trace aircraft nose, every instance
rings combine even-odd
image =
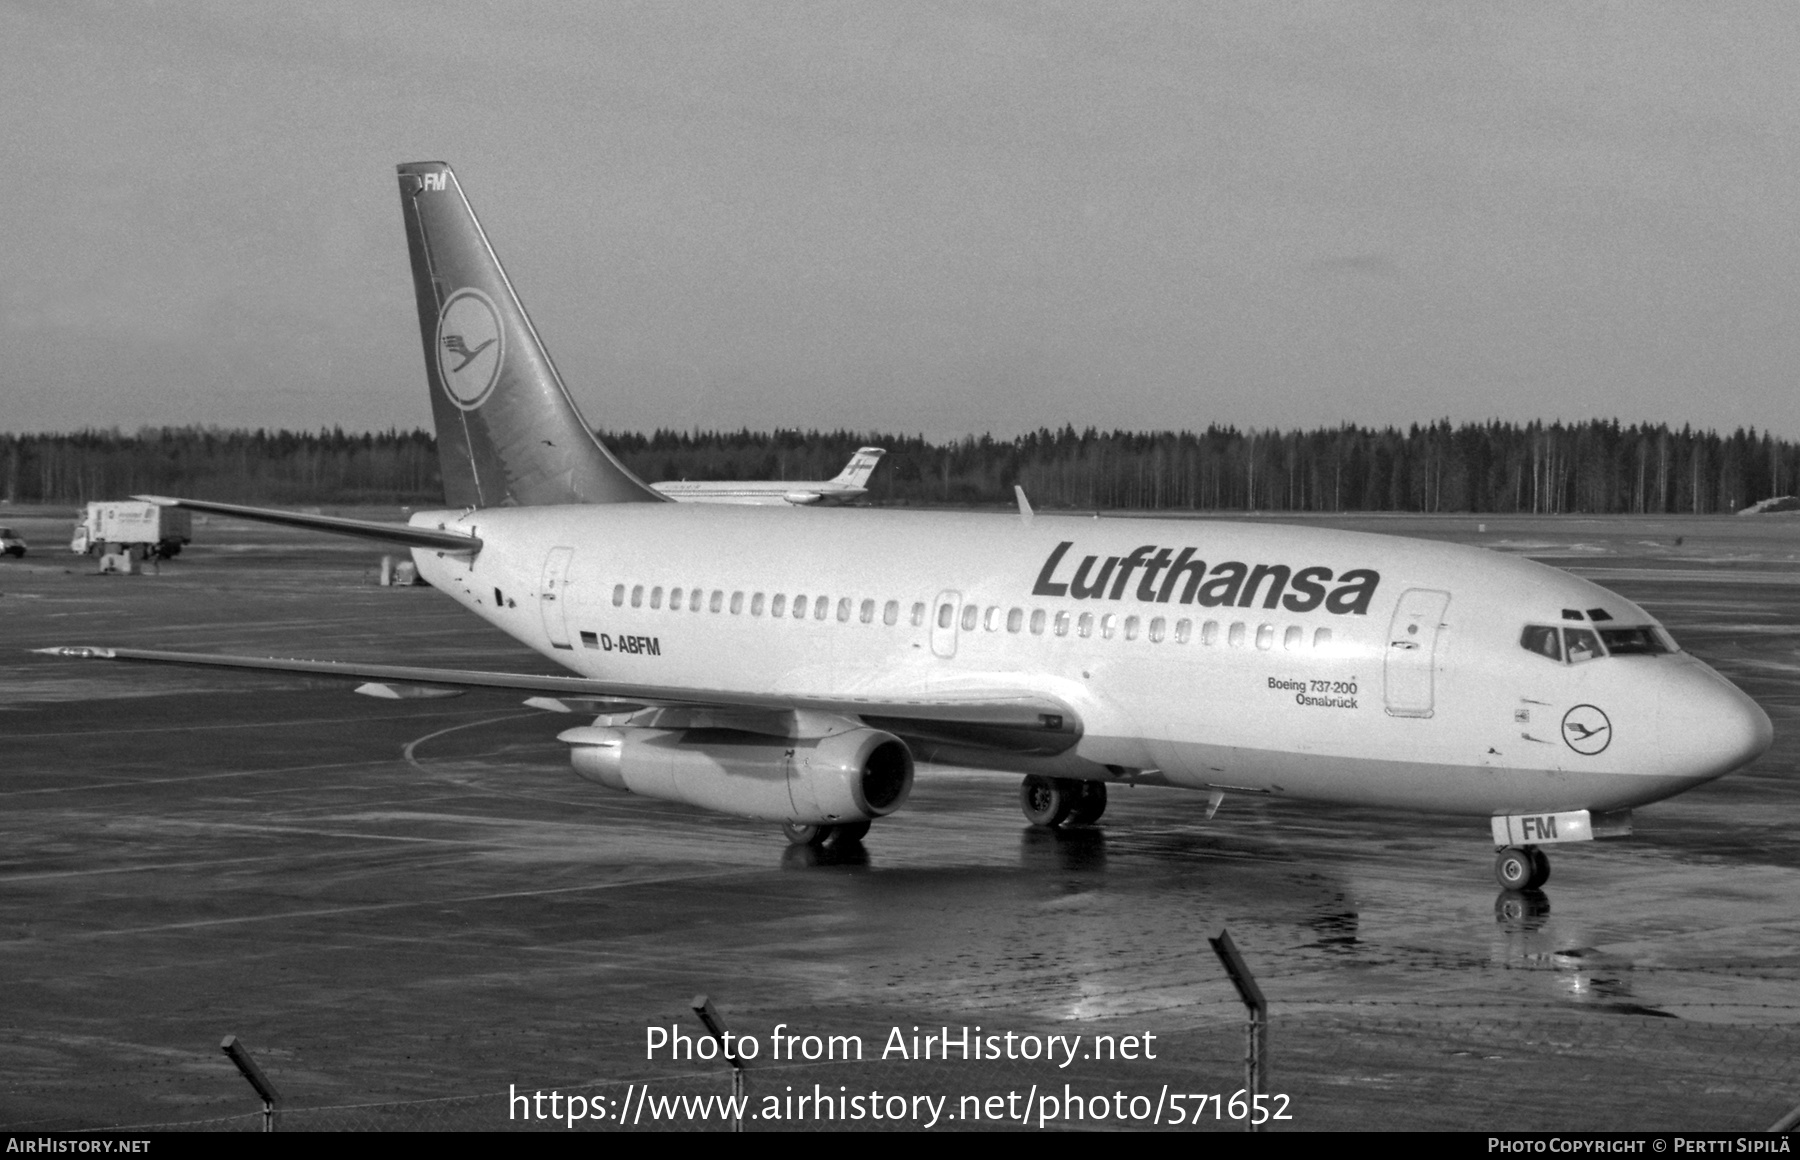
[[[1704,664],[1696,661],[1671,675],[1676,678],[1664,687],[1660,698],[1659,733],[1665,754],[1682,762],[1682,773],[1699,781],[1719,777],[1755,760],[1769,749],[1773,740],[1772,722],[1759,705],[1735,686]]]

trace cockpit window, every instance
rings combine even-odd
[[[1568,628],[1564,630],[1566,650],[1569,663],[1574,664],[1581,663],[1603,655],[1598,641],[1594,633],[1585,629]]]
[[[1671,637],[1658,626],[1647,625],[1593,630],[1586,628],[1527,625],[1522,632],[1519,643],[1523,649],[1552,660],[1576,664],[1606,656],[1660,655],[1679,651]]]
[[[1660,634],[1650,626],[1601,629],[1599,634],[1609,654],[1614,656],[1633,655],[1657,655],[1671,651]]]
[[[1520,641],[1521,646],[1528,651],[1544,656],[1554,661],[1560,661],[1562,657],[1559,629],[1549,626],[1528,625],[1523,631]]]

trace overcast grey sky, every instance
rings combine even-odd
[[[393,166],[402,160],[449,160],[589,420],[611,428],[783,426],[1009,434],[1041,425],[1145,428],[1610,417],[1799,433],[1793,380],[1800,365],[1800,5],[1701,3],[722,3],[0,2],[1,431],[172,424],[372,428],[429,423]]]

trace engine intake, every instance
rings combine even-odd
[[[589,726],[566,730],[558,738],[570,744],[572,765],[581,777],[615,789],[752,818],[810,824],[835,824],[879,818],[901,807],[911,790],[914,768],[911,752],[895,735],[864,727],[821,738],[771,740],[768,736],[724,730]]]

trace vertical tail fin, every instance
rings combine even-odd
[[[478,507],[663,501],[598,442],[576,408],[486,238],[449,165],[439,162],[416,162],[397,166],[446,499],[453,507]]]
[[[858,487],[865,487],[868,479],[886,452],[884,448],[870,447],[863,447],[856,452],[846,466],[832,482]]]

